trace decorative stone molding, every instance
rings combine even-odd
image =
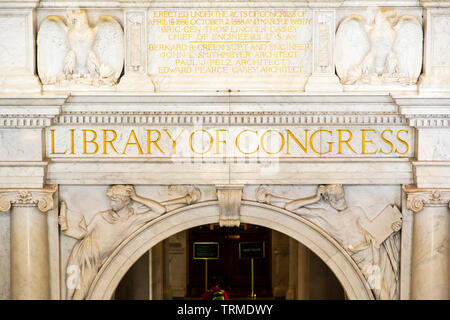
[[[403,190],[407,195],[407,208],[415,213],[419,212],[425,207],[433,207],[450,206],[450,189],[429,189],[417,188],[411,185],[403,186]]]
[[[433,95],[408,96],[403,95],[393,95],[392,97],[399,107],[399,111],[407,120],[409,125],[418,128],[441,128],[450,127],[450,95],[443,95],[439,96]]]
[[[407,125],[407,120],[397,115],[389,114],[369,114],[361,112],[283,112],[173,112],[167,111],[163,112],[67,112],[55,119],[55,124],[63,125],[74,124],[138,124],[179,125],[184,124],[189,125],[201,123],[211,125],[276,125],[299,124],[321,124],[325,125],[338,124],[352,124],[350,125],[363,124],[394,125]]]
[[[31,95],[26,97],[17,95],[13,95],[9,96],[4,96],[0,98],[0,128],[4,127],[9,128],[16,128],[20,127],[29,128],[43,128],[52,125],[56,116],[60,114],[61,106],[68,97],[64,95],[58,96],[50,96],[46,97],[40,96],[35,96]]]
[[[0,189],[0,211],[7,211],[11,209],[11,206],[33,206],[37,205],[39,210],[44,213],[52,209],[53,209],[53,196],[57,189],[57,185],[51,185],[40,189]]]
[[[450,7],[450,1],[448,0],[420,0],[420,5],[427,8],[432,7],[438,8],[441,7]]]
[[[243,185],[226,185],[220,186],[219,184],[216,188],[219,205],[220,216],[219,217],[219,225],[222,227],[238,227],[240,224],[240,209],[242,197]]]

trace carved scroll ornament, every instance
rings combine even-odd
[[[408,209],[416,213],[421,211],[425,206],[450,206],[450,189],[424,189],[416,188],[412,186],[404,186],[403,189],[407,196],[407,209]]]
[[[6,189],[0,190],[0,211],[6,211],[10,210],[12,205],[21,206],[37,206],[40,211],[45,213],[53,208],[53,195],[56,190],[58,186],[54,185],[39,189]]]

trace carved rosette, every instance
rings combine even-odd
[[[412,186],[404,186],[403,189],[407,196],[407,209],[408,209],[416,213],[421,211],[425,206],[450,206],[450,189],[423,189],[415,188]]]
[[[10,210],[12,206],[37,206],[40,211],[45,213],[53,208],[53,196],[57,188],[56,184],[51,186],[48,186],[41,189],[0,189],[0,211],[6,211]]]

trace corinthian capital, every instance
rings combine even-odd
[[[37,206],[41,212],[46,212],[53,208],[53,195],[57,188],[56,184],[55,185],[47,186],[41,189],[0,189],[0,211],[6,211],[10,210],[11,206]]]
[[[450,206],[450,189],[428,189],[416,188],[413,186],[403,186],[403,190],[407,195],[407,209],[411,210],[416,213],[422,210],[426,206]]]

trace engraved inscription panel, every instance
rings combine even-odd
[[[328,126],[299,126],[275,127],[253,126],[248,127],[238,126],[182,126],[170,127],[154,125],[142,126],[109,126],[68,127],[55,126],[47,130],[47,154],[48,158],[105,157],[129,157],[169,159],[174,160],[198,158],[268,158],[272,159],[281,158],[292,159],[299,158],[334,157],[397,158],[412,157],[414,153],[414,133],[410,128],[402,126],[354,126],[350,127]]]
[[[312,33],[312,15],[310,11],[299,9],[241,9],[221,10],[217,9],[181,10],[153,10],[149,12],[148,24],[149,30],[148,54],[149,58],[149,73],[158,86],[163,86],[168,81],[192,81],[192,77],[196,77],[208,84],[210,78],[219,79],[218,83],[213,84],[219,89],[227,89],[230,84],[227,80],[244,80],[240,86],[253,85],[246,80],[259,81],[271,81],[275,78],[281,78],[288,82],[297,80],[301,83],[303,78],[311,73]]]

